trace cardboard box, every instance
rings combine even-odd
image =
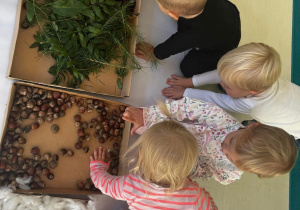
[[[74,148],[75,144],[78,140],[77,128],[75,125],[74,116],[80,114],[79,109],[74,103],[73,106],[65,111],[66,115],[63,117],[53,121],[52,123],[45,122],[36,130],[32,130],[28,133],[20,135],[28,140],[26,144],[18,146],[24,148],[23,158],[32,158],[31,149],[36,146],[40,148],[40,154],[42,155],[49,152],[53,155],[58,153],[60,148],[72,149],[75,153],[73,157],[63,156],[60,157],[57,168],[51,170],[55,177],[53,180],[48,180],[45,175],[40,175],[42,179],[46,184],[46,188],[27,191],[21,190],[17,190],[16,192],[35,194],[49,194],[72,195],[101,193],[99,192],[77,190],[76,182],[80,180],[84,181],[90,177],[89,170],[89,155],[92,154],[93,149],[102,146],[108,149],[112,149],[112,144],[117,141],[114,140],[105,142],[104,144],[100,144],[93,135],[95,129],[85,129],[91,135],[91,139],[83,145],[89,146],[90,150],[86,154],[83,149],[77,150]],[[12,105],[13,105],[15,93],[17,89],[16,86],[21,85],[40,88],[46,90],[55,91],[75,96],[79,98],[90,98],[104,101],[105,104],[109,105],[110,110],[119,110],[119,105],[128,105],[121,103],[84,95],[67,91],[44,86],[19,82],[12,85],[10,97],[5,115],[4,127],[1,139],[1,150],[3,147],[2,141],[3,142],[6,134],[9,117]],[[125,122],[125,127],[123,130],[120,152],[119,156],[121,157],[127,150],[130,131],[130,123]],[[81,114],[82,122],[90,122],[90,120],[98,115],[97,110],[91,111],[93,112]],[[50,126],[56,123],[60,128],[59,132],[55,134],[50,131]],[[118,175],[124,175],[124,165],[120,159],[118,170],[119,171]],[[35,122],[34,120],[27,119],[22,122],[22,128]]]
[[[29,48],[30,45],[35,42],[33,35],[39,30],[38,26],[24,30],[20,26],[26,18],[26,11],[22,6],[24,0],[19,0],[13,37],[8,68],[7,77],[13,79],[48,85],[58,87],[58,86],[51,84],[53,77],[48,72],[49,68],[56,62],[51,56],[42,55],[41,52],[37,53],[37,48]],[[132,76],[132,71],[129,72],[127,76],[123,78],[123,89],[119,89],[116,84],[117,76],[112,68],[105,68],[102,73],[95,75],[90,75],[90,81],[86,80],[76,90],[89,92],[120,97],[125,97],[129,96]],[[135,16],[132,21],[135,26],[137,26],[138,22],[137,16],[140,10],[141,0],[136,0],[136,7],[134,12]],[[129,44],[132,52],[134,52],[136,42],[135,37],[131,37]],[[60,85],[59,87],[68,88],[66,83]]]

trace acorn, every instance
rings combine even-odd
[[[29,114],[29,119],[34,120],[36,120],[38,117],[38,113],[34,112],[33,112]]]
[[[12,154],[16,154],[17,152],[17,148],[12,146],[12,147],[9,148],[8,153]]]
[[[23,132],[23,130],[19,127],[18,127],[13,131],[18,134],[19,134]]]
[[[56,161],[52,160],[49,164],[49,166],[51,169],[55,169],[57,166],[58,165]]]
[[[55,124],[53,125],[52,125],[50,129],[52,133],[57,133],[59,130],[59,126]]]
[[[46,112],[44,111],[39,111],[38,114],[39,117],[45,117],[46,116]]]
[[[43,103],[42,99],[37,99],[36,101],[36,105],[41,106]]]
[[[47,122],[50,123],[53,121],[53,116],[47,116],[46,119]]]
[[[61,110],[60,112],[59,110],[59,117],[64,117],[65,115],[65,111]]]
[[[58,99],[60,97],[60,93],[55,91],[54,93],[53,91],[52,97],[56,99]]]
[[[21,156],[23,154],[24,150],[23,148],[19,148],[17,151],[17,156]]]
[[[45,122],[45,118],[43,117],[39,117],[37,120],[38,123],[41,124]]]
[[[84,137],[86,141],[89,141],[91,139],[91,135],[90,134],[86,134]]]
[[[9,130],[15,130],[17,126],[16,123],[12,122],[9,122],[7,127],[8,127]]]
[[[55,113],[54,112],[53,117],[54,120],[59,119],[60,115],[59,117],[59,113]]]
[[[68,96],[69,95],[65,93],[61,93],[60,98],[62,99],[66,99]]]
[[[40,188],[45,188],[46,184],[42,181],[40,181],[36,183],[38,184]]]
[[[42,174],[42,172],[43,168],[39,165],[38,164],[35,168],[36,172],[36,174]]]
[[[41,177],[39,175],[35,174],[33,177],[33,181],[36,182],[37,182],[41,181]]]
[[[80,100],[77,100],[76,105],[79,107],[83,106],[84,103],[82,99],[78,99]]]
[[[73,104],[76,103],[76,99],[75,96],[71,96],[70,98],[70,102]]]
[[[83,190],[84,188],[84,183],[82,181],[78,181],[77,183],[77,187],[79,190]]]
[[[24,96],[27,95],[27,89],[23,86],[21,86],[18,90],[18,92],[19,94]]]

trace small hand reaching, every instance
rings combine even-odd
[[[183,96],[184,92],[186,88],[178,86],[174,86],[172,87],[164,88],[161,92],[163,96],[164,96],[171,99],[181,99]]]
[[[151,45],[145,42],[141,42],[136,45],[135,54],[138,57],[147,61],[152,61],[150,62],[154,61],[155,55],[154,57],[153,50],[154,52],[154,47]]]
[[[166,82],[168,85],[177,86],[188,88],[194,87],[193,83],[192,78],[185,78],[173,75],[170,76],[173,78],[168,78]]]
[[[90,161],[99,161],[106,162],[106,149],[101,147],[100,146],[98,150],[96,149],[94,149],[94,153],[90,156]],[[108,163],[110,164],[110,160]]]
[[[136,130],[142,126],[144,126],[143,114],[143,110],[138,108],[132,107],[134,106],[128,106],[123,114],[123,120],[129,121],[130,122],[134,124],[133,128],[131,130],[131,135],[133,135]]]

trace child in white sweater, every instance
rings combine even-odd
[[[290,82],[279,79],[281,69],[280,56],[273,48],[261,43],[250,43],[237,48],[229,52],[222,57],[218,64],[218,70],[197,75],[191,78],[184,78],[173,76],[173,79],[168,79],[166,83],[173,86],[162,90],[162,94],[169,98],[177,99],[183,97],[190,97],[211,102],[219,106],[228,111],[238,112],[251,115],[256,120],[265,124],[278,127],[283,129],[296,138],[300,138],[300,87]],[[219,83],[220,81],[227,94],[227,95],[204,90],[194,89],[191,87],[207,84]]]

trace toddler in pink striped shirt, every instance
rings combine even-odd
[[[196,138],[183,126],[174,121],[170,120],[157,123],[149,128],[130,148],[127,153],[137,148],[137,160],[136,165],[131,171],[130,175],[120,176],[116,176],[110,175],[107,171],[109,164],[105,162],[106,152],[104,148],[95,149],[93,154],[90,158],[90,175],[96,187],[101,190],[103,194],[106,194],[116,199],[127,201],[130,209],[198,209],[213,210],[217,208],[212,198],[204,188],[200,188],[198,184],[190,180],[188,176],[191,172],[198,156],[198,144]]]

